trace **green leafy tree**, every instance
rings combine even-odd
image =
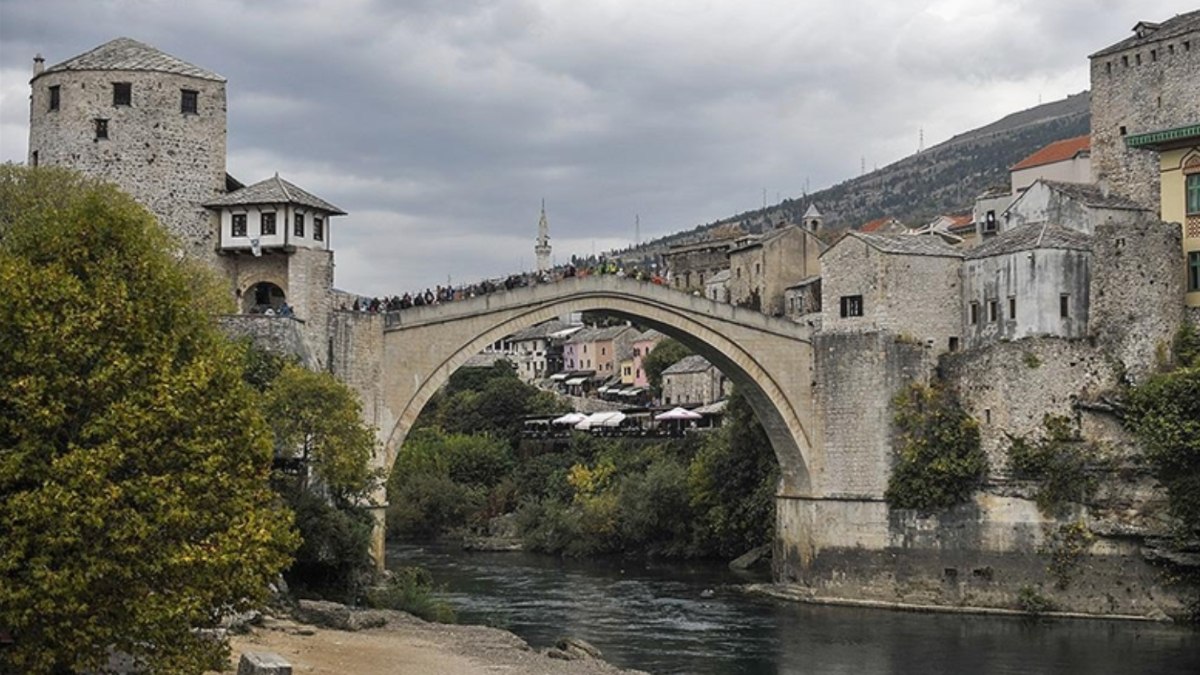
[[[1173,514],[1180,520],[1187,536],[1200,536],[1200,367],[1191,367],[1152,377],[1142,385],[1131,390],[1127,402],[1126,423],[1142,442],[1146,455],[1156,470],[1156,475],[1167,489]]]
[[[192,628],[213,625],[222,612],[249,608],[259,602],[297,544],[289,512],[269,488],[270,434],[242,377],[241,356],[215,329],[210,314],[222,301],[204,293],[216,283],[172,254],[173,244],[151,215],[116,189],[64,171],[6,166],[0,167],[0,449],[0,622],[16,641],[0,651],[0,671],[37,673],[99,669],[112,649],[133,655],[152,672],[199,672],[225,655],[226,645],[197,635]]]
[[[892,508],[904,508],[928,511],[948,508],[967,501],[983,482],[988,470],[987,458],[980,445],[980,435],[977,422],[961,408],[950,392],[939,386],[929,386],[917,383],[902,391],[893,399],[894,421],[900,432],[900,446],[897,459],[884,496]]]
[[[369,466],[374,449],[374,434],[361,421],[361,407],[353,391],[328,373],[310,371],[292,363],[285,363],[267,388],[265,409],[269,425],[274,433],[277,450],[286,455],[294,454],[312,465],[314,474],[328,491],[337,505],[348,506],[366,496],[375,484],[375,474]],[[302,481],[301,490],[308,488]]]
[[[652,388],[656,391],[660,390],[662,372],[677,362],[693,353],[689,348],[674,339],[666,338],[657,343],[643,361],[643,367],[646,373],[647,379]]]

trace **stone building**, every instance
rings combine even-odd
[[[1009,340],[1038,335],[1078,338],[1087,336],[1091,277],[1092,236],[1056,223],[1024,225],[1008,230],[966,253],[962,268],[962,332],[968,349],[994,340]]]
[[[119,38],[48,68],[38,55],[31,80],[29,166],[64,166],[115,184],[148,209],[178,241],[183,253],[210,266],[226,279],[241,313],[285,319],[304,345],[308,365],[324,365],[328,351],[329,318],[333,307],[333,264],[330,246],[330,218],[344,211],[277,176],[247,187],[226,173],[227,120],[225,78],[130,38]],[[281,332],[255,319],[252,329],[233,331],[263,336],[269,342],[296,344],[297,339],[273,340]]]
[[[794,319],[821,312],[821,276],[813,276],[802,280],[784,290],[785,316]]]
[[[1050,143],[1011,167],[1009,171],[1011,186],[1011,194],[1015,196],[1021,194],[1038,179],[1046,179],[1059,182],[1072,183],[1088,183],[1092,182],[1090,155],[1090,136],[1084,135]]]
[[[1160,23],[1141,21],[1134,26],[1133,35],[1090,56],[1091,108],[1091,160],[1095,182],[1106,184],[1113,191],[1147,207],[1158,209],[1160,200],[1159,159],[1142,146],[1128,141],[1143,135],[1200,125],[1200,23],[1200,10],[1177,15]]]
[[[805,279],[820,275],[820,255],[826,246],[812,231],[798,226],[782,224],[775,229],[748,243],[730,250],[728,255],[731,275],[729,281],[729,301],[734,304],[753,308],[774,316],[784,315],[785,309],[785,290]]]
[[[1004,215],[1000,233],[1030,224],[1052,222],[1086,234],[1094,234],[1098,225],[1108,222],[1139,222],[1154,217],[1151,212],[1133,201],[1115,194],[1107,194],[1098,186],[1039,179],[1026,189],[1010,206]]]
[[[570,371],[594,371],[595,378],[606,379],[619,373],[618,367],[617,354],[632,342],[637,333],[633,328],[624,325],[604,328],[585,328],[574,333],[564,344],[564,354],[565,368]]]
[[[1128,138],[1127,142],[1130,148],[1143,148],[1157,151],[1159,156],[1161,197],[1159,205],[1162,219],[1167,222],[1180,224],[1182,256],[1186,280],[1184,302],[1191,308],[1200,325],[1200,123],[1190,126]]]
[[[963,252],[932,236],[862,234],[858,232],[850,232],[822,254],[821,326],[824,333],[887,331],[932,347],[938,352],[958,350],[961,331],[959,312],[961,297],[959,275]]]
[[[704,357],[699,355],[692,355],[682,359],[662,372],[662,404],[671,406],[706,405],[727,397],[730,385],[722,373]]]
[[[580,327],[568,325],[557,318],[515,333],[505,340],[510,360],[514,363],[517,375],[524,381],[531,382],[549,377],[556,372],[556,363],[561,368],[562,356],[562,343],[572,331],[576,332]]]
[[[187,255],[216,267],[217,234],[212,215],[203,205],[238,185],[226,176],[226,78],[131,39],[119,38],[47,68],[41,56],[36,57],[31,85],[28,166],[64,166],[114,183],[155,214],[176,237]]]
[[[663,256],[664,265],[672,287],[685,292],[697,291],[703,293],[707,282],[722,271],[729,269],[728,251],[741,239],[729,238],[721,238],[683,245],[671,246]]]

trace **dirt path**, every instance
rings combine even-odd
[[[509,632],[480,626],[431,624],[400,612],[389,612],[387,626],[352,632],[316,627],[288,620],[268,617],[249,634],[231,636],[233,671],[242,652],[264,651],[276,653],[291,662],[295,675],[494,675],[499,672],[508,675],[612,675],[637,671],[623,671],[602,661],[591,659],[568,661],[553,658],[533,650],[522,640]]]

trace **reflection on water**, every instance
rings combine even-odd
[[[967,673],[971,675],[1046,673],[1200,673],[1200,631],[1166,625],[1099,621],[1060,621],[1033,623],[1015,618],[910,613],[798,604],[747,595],[737,585],[766,578],[738,576],[719,564],[566,561],[524,553],[465,553],[452,546],[390,546],[389,565],[425,565],[446,588],[445,596],[458,610],[462,623],[487,623],[513,631],[536,647],[548,646],[563,634],[582,638],[599,647],[610,663],[657,673],[729,674],[738,673],[810,673],[858,675],[925,673]]]

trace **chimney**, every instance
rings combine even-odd
[[[35,77],[43,73],[44,69],[44,57],[39,53],[34,56],[33,75]]]

